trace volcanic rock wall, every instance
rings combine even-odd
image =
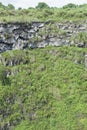
[[[46,45],[58,46],[67,45],[71,45],[75,44],[75,45],[80,47],[84,47],[85,44],[82,42],[80,42],[76,44],[71,39],[71,37],[76,35],[80,32],[87,32],[87,23],[79,23],[81,24],[69,22],[63,23],[54,23],[49,21],[47,22],[41,22],[23,23],[0,23],[0,52],[3,52],[9,50],[20,49],[24,49],[28,47],[32,48],[43,47],[48,46]]]

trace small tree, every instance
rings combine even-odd
[[[62,7],[65,8],[76,8],[78,6],[72,3],[70,3]]]
[[[8,9],[13,10],[16,8],[11,4],[8,4],[7,8],[8,6]]]
[[[2,9],[6,8],[0,1],[0,8],[4,8]]]
[[[18,10],[22,10],[21,6],[20,8],[19,6]]]
[[[47,4],[43,2],[39,2],[37,6],[35,7],[37,8],[42,9],[46,8],[50,8],[49,7]]]

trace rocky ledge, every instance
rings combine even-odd
[[[22,23],[0,23],[0,52],[3,52],[9,50],[20,49],[24,49],[28,47],[31,48],[44,47],[48,45],[56,46],[69,45],[73,45],[81,47],[85,47],[85,45],[84,41],[77,42],[73,40],[72,39],[72,38],[81,32],[83,33],[84,31],[86,34],[87,30],[87,25],[86,21],[83,25],[83,23],[78,24],[78,23],[67,22],[65,23],[56,23],[48,21],[46,22],[40,22]]]

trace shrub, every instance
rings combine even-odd
[[[7,76],[7,72],[5,68],[4,67],[0,67],[0,80],[2,84],[2,85],[6,86],[4,85],[9,85],[10,84],[10,80]]]
[[[39,2],[37,6],[35,7],[37,8],[42,9],[46,8],[50,8],[49,7],[47,4],[43,2]]]

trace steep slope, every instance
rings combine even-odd
[[[86,130],[87,128],[87,73],[87,65],[86,67],[87,62],[86,55],[87,49],[85,48],[71,47],[67,46],[61,47],[54,47],[50,46],[42,49],[36,48],[38,49],[33,49],[17,50],[5,52],[1,54],[0,59],[1,64],[0,65],[0,82],[1,80],[0,87],[0,130],[25,130],[23,129],[32,130]]]

